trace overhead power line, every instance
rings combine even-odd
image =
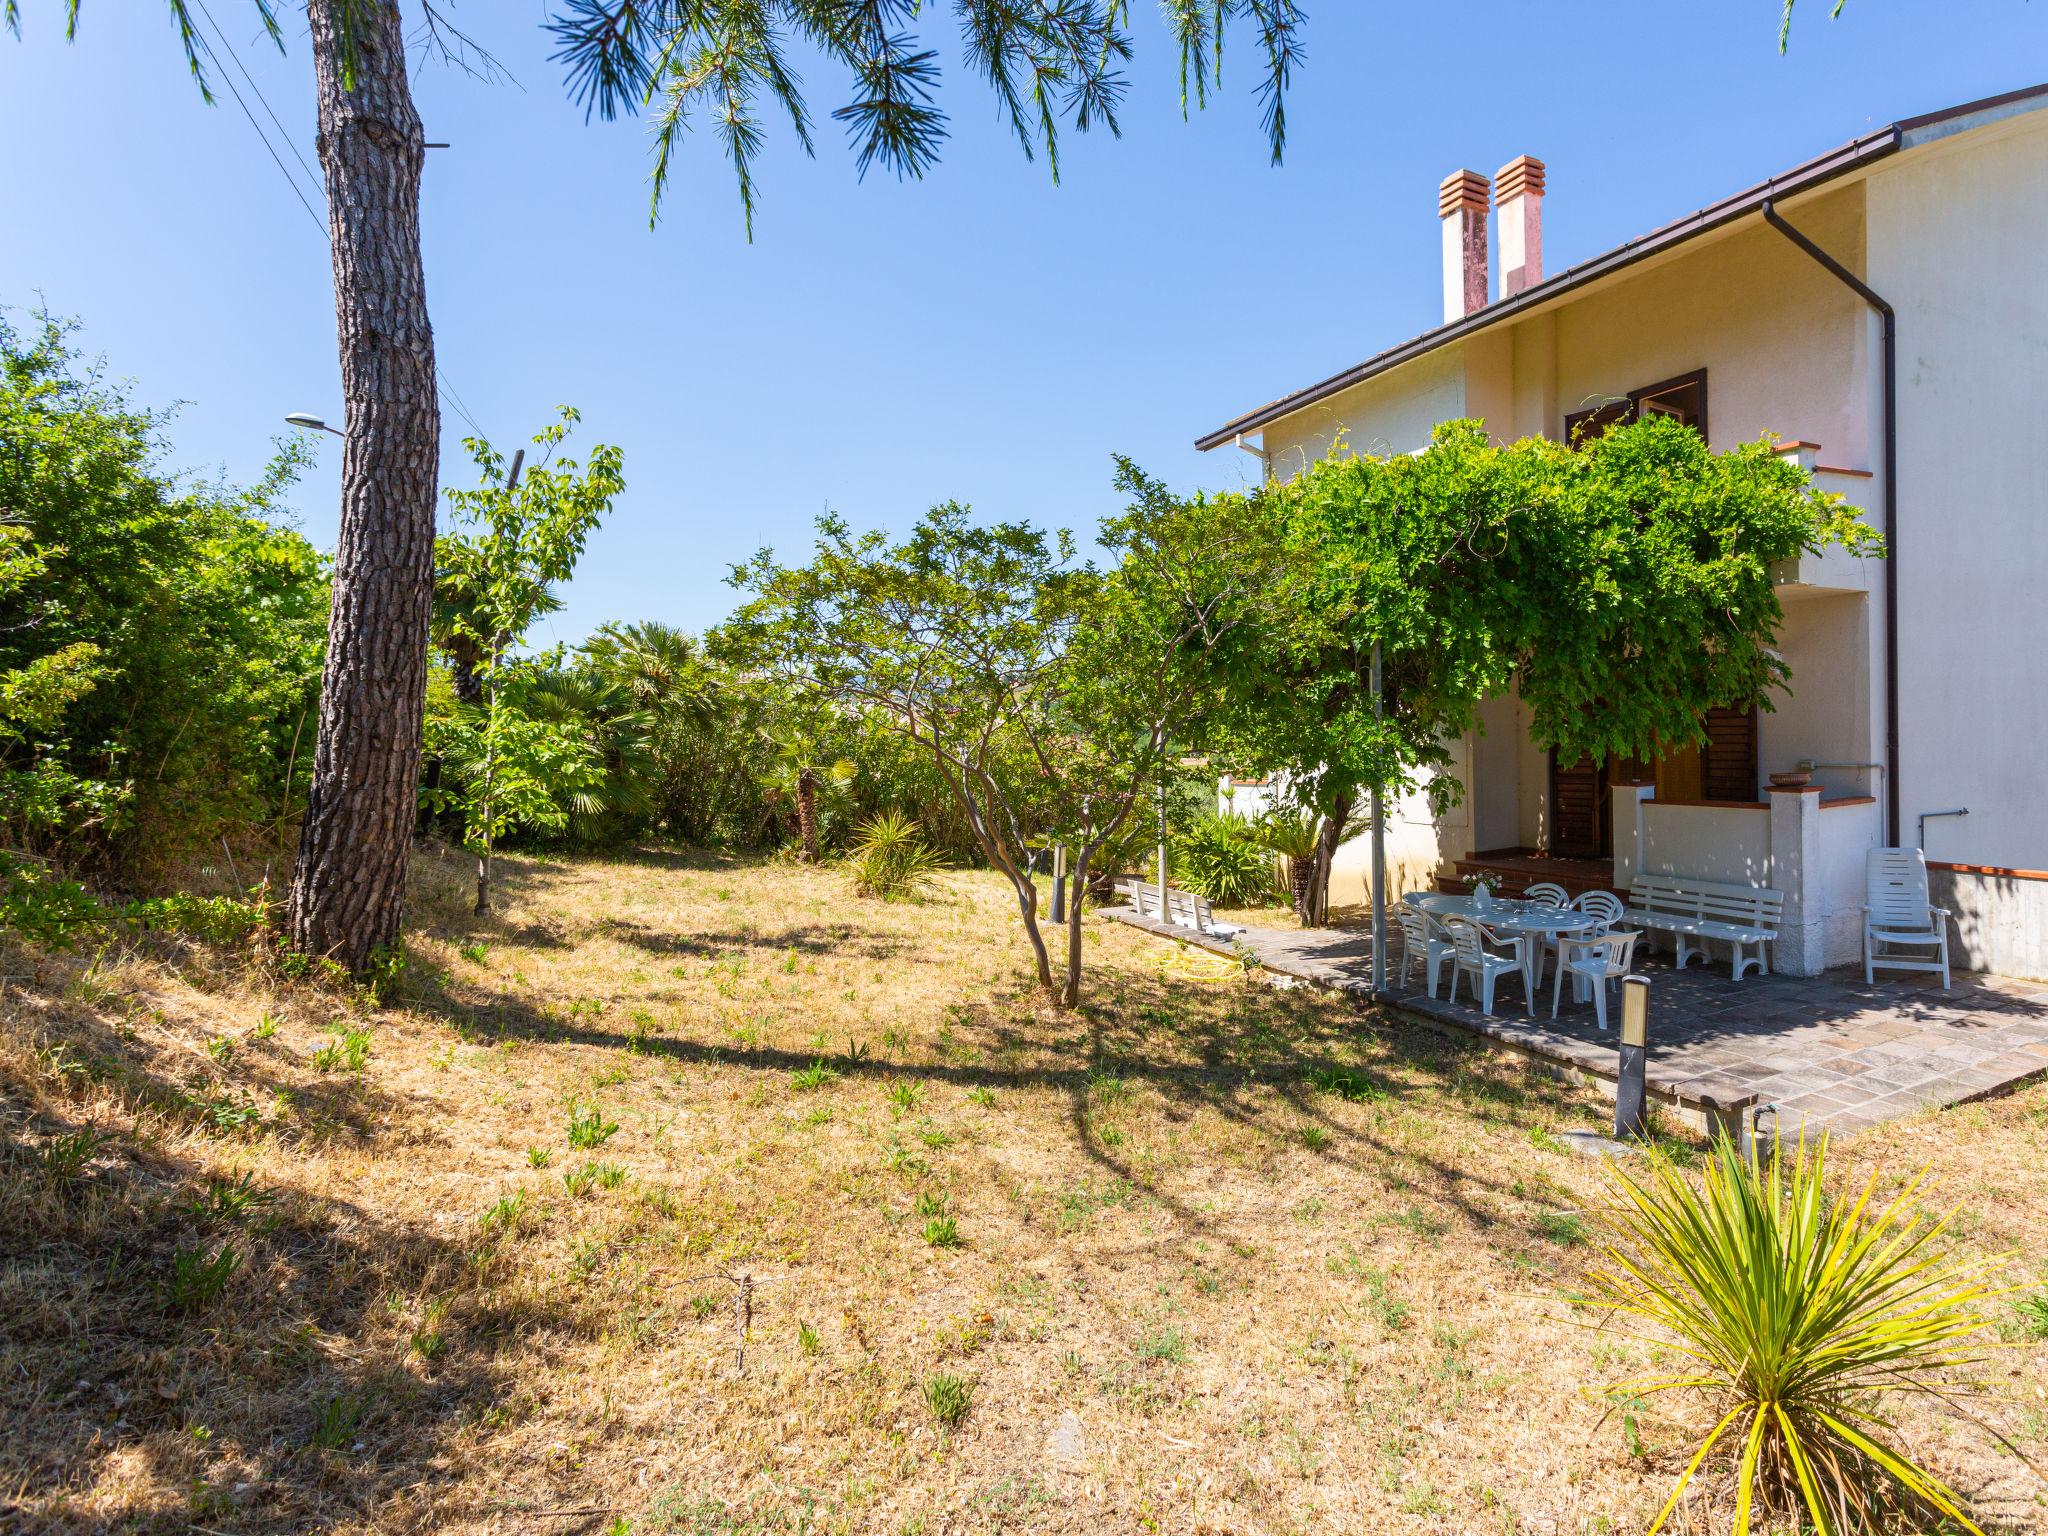
[[[209,58],[294,195],[325,240],[331,237],[327,221],[321,216],[235,84],[225,64],[202,30],[193,34]],[[200,11],[220,42],[220,49],[228,55],[310,181],[316,196],[325,199],[324,182],[297,148],[290,135],[204,3],[198,0]],[[437,361],[434,368],[440,394],[476,437],[486,436]]]

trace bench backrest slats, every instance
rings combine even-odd
[[[1660,915],[1695,917],[1705,921],[1764,927],[1773,926],[1782,915],[1785,894],[1775,889],[1665,875],[1639,875],[1632,880],[1629,905],[1639,911]]]
[[[1161,909],[1159,888],[1156,883],[1126,880],[1117,887],[1128,899],[1138,916],[1207,932],[1213,925],[1212,907],[1207,898],[1198,894],[1167,887],[1165,911]]]

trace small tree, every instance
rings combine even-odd
[[[734,572],[735,583],[755,594],[727,630],[727,641],[798,692],[868,716],[926,753],[968,820],[978,849],[1012,886],[1041,987],[1063,1008],[1078,1000],[1081,969],[1080,903],[1071,908],[1059,978],[1038,919],[1037,864],[1049,842],[1070,847],[1075,888],[1086,887],[1092,862],[1144,800],[1169,747],[1196,728],[1241,633],[1260,619],[1273,541],[1261,495],[1181,500],[1122,460],[1117,483],[1134,498],[1128,511],[1103,523],[1100,542],[1116,559],[1106,571],[1077,561],[1073,539],[1014,522],[978,527],[958,503],[935,507],[900,545],[826,517],[810,565],[786,568],[765,552]]]
[[[620,450],[600,444],[583,470],[571,459],[549,462],[579,416],[564,406],[558,419],[533,438],[543,457],[521,480],[507,473],[503,457],[480,437],[465,440],[482,478],[478,489],[447,493],[458,523],[468,528],[438,540],[437,565],[443,580],[465,600],[446,609],[447,638],[473,663],[477,703],[460,703],[429,721],[429,748],[452,768],[457,787],[444,783],[431,792],[437,803],[461,807],[465,841],[478,855],[475,911],[489,913],[494,843],[515,823],[555,829],[567,820],[561,797],[601,784],[605,767],[576,724],[521,708],[523,689],[559,662],[559,653],[521,658],[512,652],[534,620],[553,605],[552,586],[570,576],[585,542],[624,485]]]

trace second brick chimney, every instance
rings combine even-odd
[[[1451,322],[1484,307],[1487,303],[1488,273],[1487,220],[1490,186],[1487,178],[1467,168],[1445,178],[1440,187],[1445,322]]]
[[[1494,192],[1499,218],[1500,267],[1498,296],[1506,299],[1542,281],[1541,209],[1545,185],[1545,164],[1532,156],[1522,155],[1501,168],[1496,176]]]

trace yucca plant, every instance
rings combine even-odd
[[[917,896],[930,886],[943,863],[939,855],[919,838],[917,823],[896,810],[883,811],[861,825],[847,859],[860,894],[890,899]]]
[[[1958,1494],[1899,1447],[1888,1405],[1915,1394],[1947,1402],[1967,1384],[1956,1373],[1983,1358],[1972,1349],[2002,1261],[1969,1261],[1943,1251],[1948,1218],[1930,1219],[1914,1207],[1920,1176],[1880,1207],[1874,1206],[1875,1173],[1854,1200],[1833,1199],[1825,1189],[1826,1138],[1809,1148],[1803,1137],[1788,1159],[1781,1147],[1762,1159],[1722,1139],[1697,1186],[1669,1161],[1653,1155],[1641,1179],[1609,1163],[1613,1204],[1601,1213],[1606,1266],[1591,1275],[1594,1306],[1650,1325],[1647,1334],[1691,1362],[1676,1375],[1614,1383],[1610,1397],[1694,1391],[1707,1394],[1720,1416],[1693,1454],[1648,1533],[1655,1536],[1716,1446],[1737,1447],[1734,1536],[1750,1531],[1753,1511],[1804,1514],[1823,1536],[1862,1528],[1885,1506],[1902,1503],[1976,1533]]]
[[[1270,895],[1276,882],[1272,854],[1265,846],[1254,823],[1239,814],[1221,813],[1204,815],[1182,830],[1174,839],[1174,865],[1178,883],[1220,905],[1234,907],[1257,905]]]

